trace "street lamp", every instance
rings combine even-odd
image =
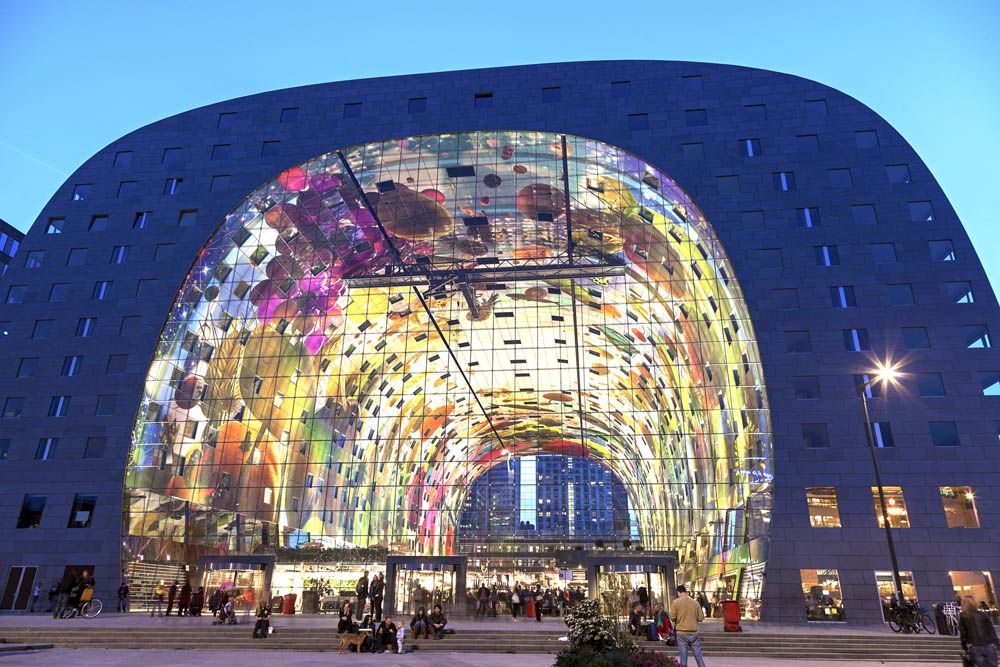
[[[886,386],[893,384],[900,374],[898,368],[890,363],[879,363],[866,381],[861,386],[861,396],[866,424],[866,437],[872,460],[877,488],[882,519],[891,562],[894,586],[897,600],[900,605],[904,603],[902,584],[891,528],[880,471],[878,463],[873,435],[873,425],[871,420],[867,396],[868,389],[876,383],[882,383]]]

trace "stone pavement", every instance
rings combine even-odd
[[[296,652],[292,658],[287,653],[276,651],[259,651],[251,655],[257,665],[277,665],[292,664],[298,667],[360,667],[368,665],[381,667],[510,667],[515,664],[519,667],[552,667],[554,660],[553,655],[522,654],[514,655],[500,654],[417,653],[401,655],[384,654],[376,655],[366,654],[308,653]],[[98,665],[102,667],[167,667],[175,667],[179,664],[194,665],[231,664],[231,660],[220,663],[219,653],[214,651],[133,650],[129,651],[94,649],[55,649],[44,651],[5,655],[0,653],[0,667],[54,667],[88,665]],[[707,667],[836,667],[847,663],[827,661],[736,658],[716,658],[707,661]],[[885,663],[875,662],[852,662],[851,667],[881,667]],[[893,667],[929,667],[930,663],[893,663]]]

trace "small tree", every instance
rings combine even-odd
[[[616,641],[615,623],[604,613],[599,602],[595,600],[583,600],[570,609],[566,617],[566,624],[569,630],[568,637],[572,646],[576,650],[589,649],[595,653],[599,653],[619,648]]]

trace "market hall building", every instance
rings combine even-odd
[[[139,608],[159,579],[295,594],[305,611],[340,599],[364,569],[386,571],[393,612],[434,600],[462,614],[467,588],[525,582],[605,596],[644,587],[659,601],[679,582],[715,600],[738,599],[746,619],[878,623],[893,582],[881,517],[892,525],[904,593],[929,604],[967,593],[995,608],[994,576],[1000,574],[1000,358],[992,345],[1000,309],[970,240],[928,167],[892,126],[855,99],[813,81],[763,70],[689,62],[615,61],[526,66],[340,82],[262,93],[185,112],[132,132],[99,151],[67,180],[37,218],[2,281],[0,380],[0,609],[23,609],[34,581],[46,587],[69,570],[92,570],[107,601],[127,575]],[[880,511],[860,394],[867,396],[888,511]],[[897,364],[904,373],[894,387],[869,381],[877,363]]]

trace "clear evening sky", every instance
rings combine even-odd
[[[0,0],[0,217],[26,231],[57,187],[93,153],[127,132],[167,116],[210,103],[267,90],[331,81],[411,73],[572,60],[631,59],[691,60],[745,65],[800,75],[835,87],[866,103],[899,130],[928,164],[959,214],[995,286],[1000,286],[1000,227],[996,214],[1000,187],[1000,1],[877,0],[824,2],[653,0],[632,3],[491,0],[423,2],[380,0],[357,2],[286,0],[279,2],[201,0],[112,2],[100,0]]]

